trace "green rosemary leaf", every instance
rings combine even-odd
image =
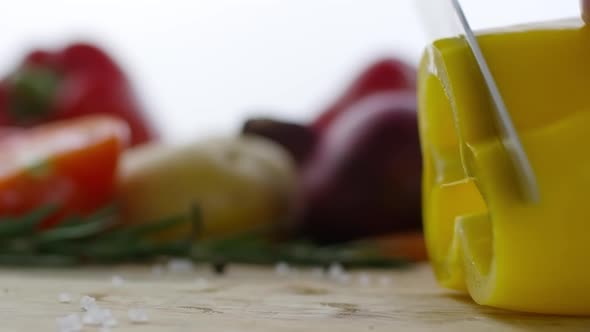
[[[80,261],[76,256],[54,255],[26,254],[18,253],[0,253],[0,265],[21,266],[55,267],[66,266],[71,266],[80,263]]]
[[[164,231],[171,228],[176,227],[183,224],[188,222],[186,217],[182,216],[173,216],[175,217],[170,217],[157,221],[138,225],[134,225],[118,227],[108,234],[105,235],[105,240],[114,240],[127,239],[130,237],[140,237],[155,233]]]
[[[95,215],[91,217],[85,222],[67,226],[63,226],[38,234],[35,239],[36,243],[40,246],[42,246],[62,241],[75,240],[79,240],[97,235],[104,232],[115,225],[117,220],[115,215]]]
[[[198,262],[204,262],[208,263],[215,262],[220,262],[246,264],[254,264],[261,265],[272,264],[278,261],[273,247],[264,241],[251,242],[251,243],[232,246],[226,245],[222,247],[213,246],[201,247],[197,244],[191,253],[191,259]]]
[[[407,263],[400,259],[394,259],[381,255],[370,247],[349,243],[336,246],[324,247],[301,241],[274,243],[261,237],[255,237],[250,234],[240,238],[239,241],[233,242],[226,239],[216,243],[196,243],[191,253],[192,259],[199,262],[219,262],[266,265],[283,262],[294,265],[307,266],[326,266],[335,262],[351,268],[358,267],[398,267]]]
[[[64,227],[76,225],[83,223],[85,220],[85,218],[80,215],[76,214],[75,214],[64,218],[64,219],[59,225],[59,227]]]
[[[173,216],[143,224],[135,225],[126,225],[116,228],[111,232],[102,237],[105,242],[122,241],[134,241],[145,238],[155,233],[160,233],[173,228],[178,227],[184,224],[190,224],[192,230],[186,240],[191,242],[195,239],[197,231],[201,229],[202,219],[200,209],[197,205],[193,205],[189,214]]]
[[[24,236],[22,237],[18,237],[3,239],[0,245],[0,253],[12,252],[13,253],[25,253],[32,254],[36,252],[36,248],[35,244],[31,241],[30,237]]]
[[[269,229],[266,227],[255,227],[251,229],[234,235],[207,239],[203,239],[197,242],[194,247],[193,250],[216,251],[221,252],[235,248],[243,248],[247,246],[251,246],[260,245],[260,242],[266,242],[269,237]]]
[[[194,206],[190,218],[184,217],[172,217],[144,225],[130,226],[122,226],[103,232],[93,232],[85,233],[83,226],[88,227],[89,220],[74,227],[62,227],[51,232],[50,236],[44,234],[45,238],[49,237],[52,241],[46,240],[45,246],[40,246],[45,253],[60,254],[66,254],[74,252],[79,256],[94,262],[118,262],[144,260],[164,256],[177,256],[188,257],[193,240],[192,234],[185,239],[166,242],[156,242],[149,241],[147,235],[157,232],[161,232],[184,223],[190,222],[193,228],[201,223],[199,211]],[[82,235],[89,235],[85,241],[76,241],[82,238]],[[103,227],[89,228],[98,231]]]
[[[151,259],[162,256],[178,256],[187,257],[187,248],[185,244],[181,242],[161,243],[153,243],[146,241],[138,241],[136,242],[123,244],[121,243],[113,243],[109,245],[102,243],[93,244],[80,249],[80,254],[89,259],[94,261],[109,262],[118,262]]]
[[[50,215],[57,210],[57,206],[53,205],[49,205],[40,207],[21,217],[15,218],[2,218],[0,221],[0,239],[12,238],[18,236],[22,236],[31,234],[35,232],[38,225]]]
[[[323,266],[336,262],[348,267],[395,267],[405,265],[404,261],[385,257],[368,243],[360,242],[328,246],[319,246],[307,241],[273,242],[271,234],[276,234],[272,228],[255,228],[239,234],[213,239],[195,241],[202,228],[202,210],[195,203],[188,214],[166,218],[150,223],[133,226],[117,224],[119,215],[116,205],[109,205],[86,217],[72,215],[52,229],[44,231],[38,231],[36,226],[54,211],[55,207],[39,208],[21,217],[0,219],[0,265],[49,266],[70,265],[84,262],[99,263],[110,263],[133,262],[151,260],[162,256],[175,257],[188,257],[198,262],[217,263],[235,263],[265,265],[284,262],[294,265]],[[150,241],[150,236],[184,224],[190,224],[191,230],[184,238],[166,242]]]

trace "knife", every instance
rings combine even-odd
[[[540,194],[535,174],[531,164],[520,140],[509,113],[496,83],[486,61],[473,31],[458,0],[450,0],[459,24],[469,47],[474,56],[482,75],[493,104],[493,110],[500,137],[504,147],[511,160],[519,182],[519,186],[524,199],[531,203],[538,203],[540,200]]]

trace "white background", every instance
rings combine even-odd
[[[4,74],[32,46],[55,47],[76,38],[98,42],[109,50],[126,69],[146,105],[169,141],[185,141],[212,134],[227,134],[235,132],[245,118],[251,115],[271,115],[279,118],[305,121],[313,117],[370,61],[382,55],[398,56],[415,65],[428,38],[415,3],[429,0],[190,0],[183,1],[129,0],[54,0],[48,1],[0,0],[0,73]],[[474,29],[578,15],[578,0],[463,0],[463,4]]]

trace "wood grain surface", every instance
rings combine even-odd
[[[144,266],[58,270],[28,269],[4,269],[0,271],[0,331],[59,331],[55,319],[70,313],[81,313],[79,302],[81,295],[94,296],[100,306],[112,310],[119,323],[110,331],[237,331],[423,331],[590,331],[590,318],[579,318],[522,314],[478,306],[464,296],[436,287],[428,265],[420,265],[413,268],[401,270],[350,272],[341,280],[317,275],[317,271],[301,270],[284,275],[270,268],[230,267],[225,276],[215,277],[204,267],[197,267],[189,271],[166,271],[153,274],[152,267]],[[142,324],[132,323],[127,316],[128,309],[135,307],[146,309],[150,320]],[[70,293],[72,303],[60,303],[57,296],[63,292]],[[112,282],[113,276],[120,276],[125,281],[119,286]],[[83,331],[99,331],[98,327],[84,327]]]

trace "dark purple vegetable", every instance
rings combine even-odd
[[[254,118],[246,121],[242,129],[242,134],[251,134],[261,136],[269,139],[283,146],[293,157],[297,165],[301,165],[307,160],[315,146],[317,140],[316,135],[312,130],[305,125],[276,120],[268,118]]]
[[[337,242],[386,233],[421,229],[421,153],[418,132],[415,90],[374,94],[362,99],[340,114],[323,134],[313,154],[302,170],[302,186],[305,205],[298,216],[300,233],[320,242]]]

